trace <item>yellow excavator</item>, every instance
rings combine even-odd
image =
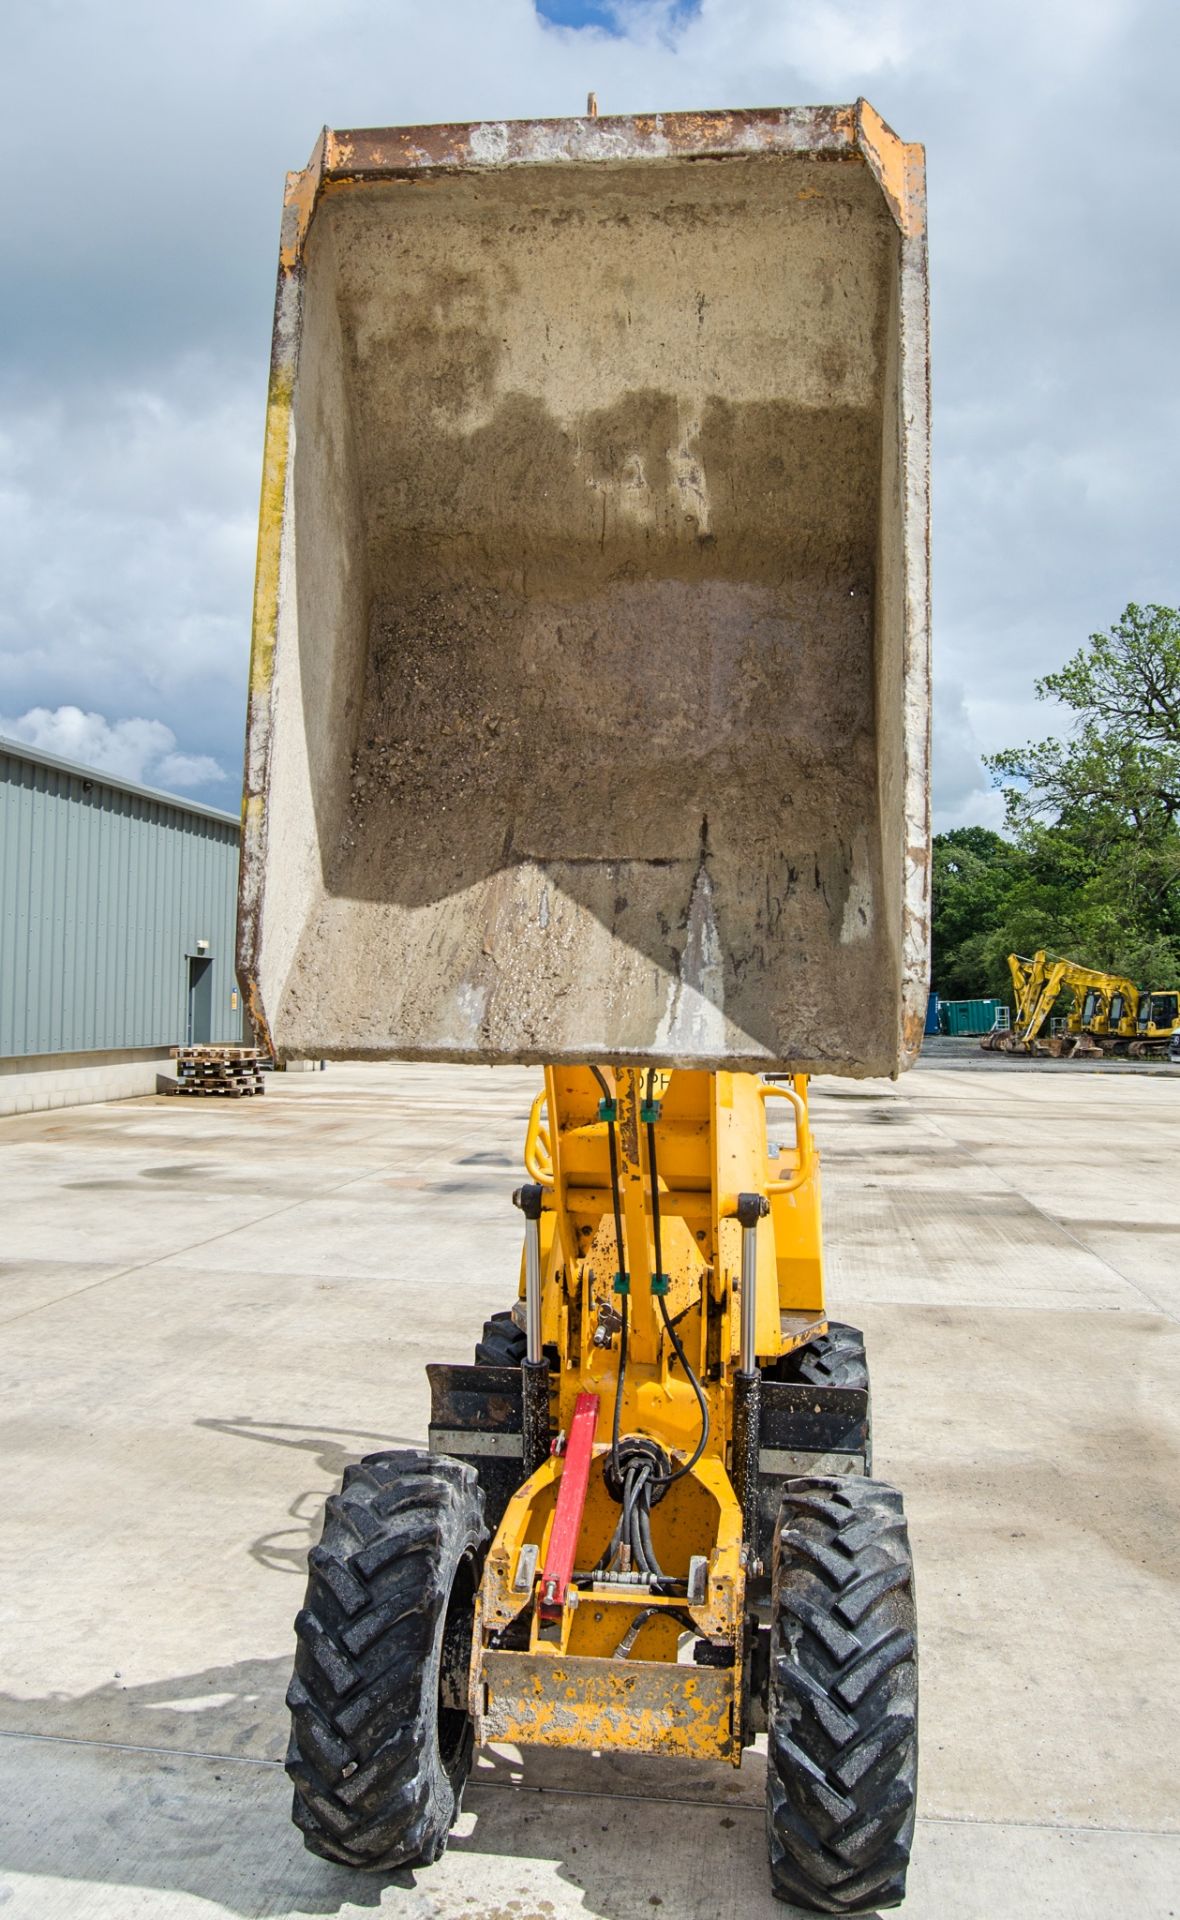
[[[1166,1057],[1174,1034],[1180,1030],[1180,994],[1175,990],[1151,990],[1142,993],[1128,978],[1086,968],[1066,958],[1050,959],[1042,949],[1030,958],[1013,953],[1007,957],[1013,985],[1014,1011],[1010,1030],[990,1032],[980,1043],[984,1050],[1065,1058],[1121,1054],[1133,1058]],[[1047,1031],[1055,1007],[1064,992],[1071,996],[1061,1031]]]
[[[312,1551],[289,1696],[294,1817],[312,1851],[343,1866],[381,1871],[435,1860],[447,1844],[477,1742],[638,1753],[734,1766],[765,1735],[770,1881],[782,1899],[834,1914],[899,1903],[915,1825],[917,1663],[913,1576],[901,1493],[872,1475],[869,1379],[862,1334],[827,1315],[810,1075],[896,1075],[920,1047],[928,980],[928,370],[923,157],[862,101],[853,106],[326,132],[285,196],[266,431],[245,780],[238,965],[257,1032],[277,1058],[446,1061],[543,1069],[525,1133],[517,1297],[487,1322],[472,1359],[458,1358],[447,1272],[424,1261],[412,1284],[438,1301],[428,1447],[374,1453],[348,1468]]]
[[[1180,988],[1151,989],[1139,995],[1136,1016],[1136,1036],[1126,1047],[1127,1053],[1133,1058],[1170,1057],[1174,1049],[1176,1036],[1180,1034]]]

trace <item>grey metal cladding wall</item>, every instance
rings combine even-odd
[[[239,831],[232,820],[107,782],[97,773],[56,765],[0,741],[0,1057],[164,1046],[186,1039],[188,960],[203,939],[213,964],[213,1040],[236,1042],[242,1035],[242,1013],[232,1008]]]

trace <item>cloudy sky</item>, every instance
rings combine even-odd
[[[934,327],[936,807],[941,826],[998,819],[979,755],[1047,729],[1031,683],[1134,600],[1180,602],[1177,341],[1180,7],[1172,0],[532,0],[205,0],[43,0],[8,17],[0,104],[4,175],[0,340],[0,729],[63,754],[236,808],[264,398],[283,172],[304,162],[320,127],[576,114],[593,86],[604,112],[871,100],[903,137],[927,143]]]

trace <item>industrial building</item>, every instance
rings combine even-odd
[[[237,816],[86,768],[19,743],[0,740],[0,1114],[153,1092],[158,1073],[170,1070],[170,1047],[191,1042],[239,1042],[244,1038],[242,1004],[233,967],[240,828]]]

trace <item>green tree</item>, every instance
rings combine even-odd
[[[1062,669],[1035,682],[1038,698],[1058,700],[1075,715],[1069,734],[998,753],[986,763],[1004,788],[1007,838],[974,828],[936,837],[934,857],[934,982],[945,995],[1003,991],[1007,984],[1006,954],[1045,948],[1091,966],[1127,974],[1143,986],[1180,980],[1180,611],[1163,606],[1130,604],[1108,633],[1095,634]]]
[[[1010,899],[1027,866],[1023,851],[999,834],[980,826],[971,826],[935,836],[932,855],[932,981],[946,998],[967,998],[1006,991],[1009,980],[1005,945],[997,957],[995,935],[1005,924]]]
[[[1073,829],[1098,854],[1130,835],[1166,838],[1180,816],[1180,611],[1154,604],[1142,609],[1132,602],[1108,634],[1098,633],[1060,670],[1035,682],[1038,698],[1058,700],[1077,715],[1070,740],[1054,739],[1001,752],[986,763],[1005,786],[1007,822],[1015,832],[1045,819]]]

